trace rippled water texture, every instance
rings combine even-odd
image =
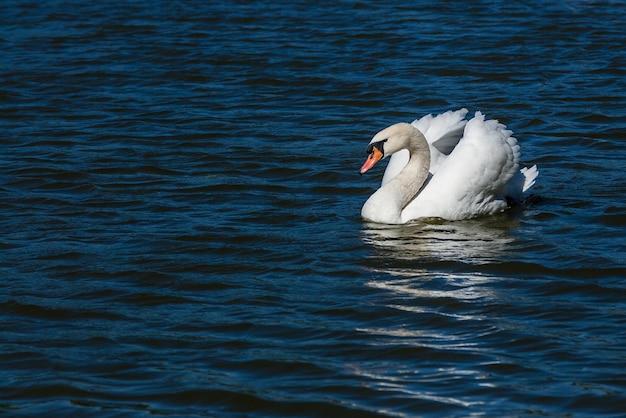
[[[221,417],[510,416],[622,416],[626,411],[626,263],[624,166],[626,145],[626,6],[623,1],[503,2],[242,1],[238,2],[150,1],[17,1],[0,3],[0,411],[9,416],[209,416]],[[358,176],[370,136],[387,125],[463,106],[506,123],[520,141],[524,164],[537,164],[541,172],[530,203],[499,215],[460,222],[432,222],[390,227],[362,222],[359,208],[379,183],[383,168]]]

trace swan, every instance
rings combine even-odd
[[[453,221],[497,213],[506,210],[511,200],[516,201],[535,183],[538,173],[536,165],[529,168],[519,168],[520,146],[510,130],[496,120],[485,120],[485,116],[478,110],[470,121],[465,120],[467,109],[446,112],[437,116],[428,115],[411,123],[397,123],[378,132],[371,140],[366,149],[368,156],[360,171],[363,175],[384,157],[392,156],[383,176],[381,187],[369,197],[362,208],[361,215],[366,221],[388,224],[402,224],[422,218],[440,218]]]

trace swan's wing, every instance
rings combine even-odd
[[[443,154],[448,155],[458,143],[463,133],[464,128],[467,122],[464,118],[469,111],[464,108],[456,111],[448,111],[437,116],[427,115],[418,120],[413,121],[411,124],[423,133],[431,147]]]
[[[403,211],[401,219],[408,220],[429,216],[444,217],[448,219],[461,219],[482,214],[493,213],[504,209],[506,205],[504,193],[509,182],[519,171],[519,161],[520,153],[517,141],[506,127],[495,120],[486,120],[481,112],[476,112],[475,117],[466,124],[463,137],[455,148],[441,165],[426,187],[422,191]]]
[[[429,114],[419,119],[412,122],[412,125],[422,132],[430,146],[431,158],[430,172],[434,173],[440,165],[451,152],[458,143],[463,133],[463,130],[467,121],[464,119],[468,111],[467,109],[460,109],[456,111],[448,111],[436,116]],[[409,161],[409,154],[408,150],[402,150],[392,155],[383,176],[382,186],[398,174]]]
[[[431,159],[429,171],[433,174],[436,172],[459,142],[463,134],[467,121],[464,119],[468,111],[464,108],[456,111],[448,111],[435,117],[431,122],[424,134],[430,146]]]

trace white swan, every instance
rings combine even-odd
[[[464,120],[467,110],[461,109],[436,116],[428,115],[410,124],[404,123],[395,124],[374,135],[367,148],[368,158],[359,171],[364,174],[380,160],[391,155],[391,159],[383,177],[382,185],[364,204],[361,214],[365,220],[379,223],[400,224],[422,218],[441,218],[449,220],[459,220],[500,212],[506,209],[510,200],[519,200],[522,194],[534,184],[538,174],[537,166],[519,169],[520,148],[511,131],[495,120],[486,120],[480,111],[469,121]]]

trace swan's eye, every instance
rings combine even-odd
[[[383,148],[383,144],[388,140],[386,139],[380,141],[368,144],[367,148],[366,149],[366,154],[370,155],[373,151],[375,147],[376,148],[383,154],[384,154]]]

